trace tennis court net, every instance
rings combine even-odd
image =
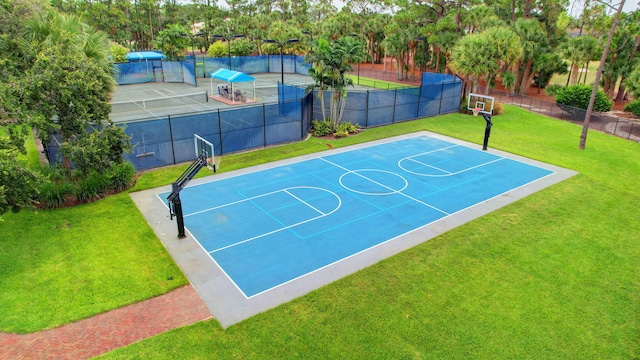
[[[176,107],[188,105],[200,104],[208,102],[208,94],[205,90],[205,92],[194,93],[190,94],[169,96],[150,99],[136,100],[132,100],[116,102],[111,103],[112,107],[112,113],[119,113],[153,109],[158,109],[168,107]]]

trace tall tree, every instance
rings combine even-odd
[[[316,81],[314,86],[318,91],[321,102],[323,120],[330,119],[334,131],[342,120],[348,92],[348,86],[352,86],[353,82],[350,78],[346,76],[347,72],[353,71],[352,64],[361,62],[366,54],[362,49],[362,44],[352,37],[345,36],[333,41],[322,38],[318,42],[307,55],[305,59],[308,63],[313,64],[308,74]],[[329,109],[329,116],[325,114],[324,94],[329,88],[332,93]]]
[[[22,40],[21,35],[24,30],[25,20],[34,16],[45,9],[48,5],[45,1],[17,0],[1,0],[0,5],[0,221],[2,220],[1,215],[10,210],[14,211],[33,206],[38,187],[42,181],[42,177],[25,163],[17,160],[17,155],[27,153],[23,143],[30,134],[26,125],[30,117],[23,110],[23,103],[20,98],[23,91],[20,80],[30,65],[30,60],[26,56],[28,49],[26,42]]]
[[[25,111],[29,112],[32,118],[31,123],[36,129],[40,138],[47,140],[51,134],[58,133],[62,152],[81,154],[85,144],[80,140],[96,132],[111,132],[109,116],[111,109],[110,100],[115,82],[113,76],[114,67],[108,57],[108,50],[106,34],[95,30],[80,21],[77,16],[61,15],[54,11],[49,11],[30,20],[25,31],[29,46],[28,53],[33,54],[30,66],[25,72],[21,97]],[[128,148],[128,139],[121,128],[118,136],[112,137],[114,147]],[[65,167],[70,170],[70,160],[67,156],[65,160]],[[111,159],[116,163],[122,162],[122,153],[120,159]],[[110,152],[108,147],[101,151]],[[107,169],[95,169],[100,172]]]
[[[583,150],[585,148],[588,132],[591,114],[592,113],[596,95],[598,90],[599,82],[613,37],[624,6],[625,0],[622,0],[620,3],[613,21],[601,59],[601,61],[597,71],[589,104],[586,111],[582,132],[581,134],[579,148]]]
[[[519,59],[522,53],[522,48],[519,38],[515,32],[505,27],[494,27],[481,32],[464,37],[455,45],[452,55],[452,68],[463,76],[472,78],[472,80],[476,80],[481,77],[485,79],[486,88],[484,93],[488,93],[491,85],[494,81],[495,77],[501,69],[510,67]]]
[[[523,50],[522,55],[519,61],[521,71],[519,71],[516,86],[520,85],[520,94],[527,95],[529,90],[530,85],[533,78],[532,68],[537,54],[547,51],[547,35],[537,19],[533,19],[519,18],[513,26],[513,29],[520,38]]]
[[[163,30],[159,32],[154,43],[154,47],[163,51],[163,52],[169,59],[174,60],[181,58],[185,55],[185,51],[189,46],[194,44],[194,38],[190,31],[180,24],[170,24]]]

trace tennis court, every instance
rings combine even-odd
[[[255,103],[250,103],[235,105],[230,105],[208,98],[217,88],[217,84],[226,84],[218,79],[198,78],[198,87],[182,83],[172,83],[156,82],[116,86],[112,100],[112,112],[109,117],[115,122],[123,122],[154,118],[161,118],[171,115],[202,112],[220,109],[226,109],[247,106],[255,106]],[[278,95],[277,84],[281,79],[281,74],[265,73],[263,74],[251,74],[256,80],[255,96],[258,103],[273,103],[278,102]],[[285,84],[305,87],[314,82],[309,76],[296,74],[285,74]],[[233,86],[253,96],[253,85],[239,83]]]
[[[183,190],[181,194],[186,226],[189,237],[177,241],[174,222],[169,221],[165,201],[171,190],[167,188],[132,194],[140,209],[222,326],[227,326],[313,290],[517,200],[574,175],[572,171],[497,151],[480,151],[478,146],[427,132],[414,134],[326,152],[200,179]]]

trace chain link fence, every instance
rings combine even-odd
[[[495,97],[498,102],[518,106],[537,113],[578,124],[583,124],[586,112],[586,110],[539,99],[523,95],[511,93],[504,91],[492,89],[489,95]],[[633,119],[621,118],[597,112],[592,112],[589,127],[593,129],[634,141],[640,142],[640,122]]]

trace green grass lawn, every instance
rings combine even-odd
[[[600,61],[591,61],[589,64],[587,73],[586,74],[586,85],[593,85],[595,77]],[[565,86],[567,83],[567,78],[569,77],[569,73],[565,74],[554,74],[550,80],[549,84],[555,84]],[[578,77],[576,79],[580,78],[580,84],[585,84],[585,74],[584,72],[578,73]],[[615,86],[616,91],[618,87],[620,82],[620,81],[618,81]],[[566,60],[570,65],[571,62],[572,61]]]
[[[406,88],[410,86],[402,84],[381,80],[369,78],[361,76],[359,78],[359,85],[358,82],[358,76],[356,75],[347,74],[346,76],[353,81],[354,85],[367,86],[372,88],[389,90],[391,89]]]
[[[496,116],[489,146],[579,171],[578,175],[302,297],[223,330],[215,320],[177,329],[106,354],[104,358],[181,358],[198,359],[333,358],[366,359],[427,358],[439,359],[460,358],[581,358],[640,358],[640,254],[637,181],[640,177],[640,144],[591,131],[585,151],[577,150],[581,127],[505,105],[505,115]],[[105,309],[159,294],[185,281],[125,193],[78,208],[33,213],[7,214],[1,228],[0,306],[2,331],[26,331],[105,310],[83,308],[98,303]],[[468,115],[452,114],[367,130],[356,136],[338,140],[312,139],[303,142],[222,157],[221,172],[275,160],[425,129],[480,144],[484,133],[484,121]],[[147,189],[174,181],[185,165],[143,173],[134,190]],[[102,273],[111,261],[119,271],[85,281],[85,272]],[[92,288],[82,297],[91,297],[68,305],[62,303],[84,287]],[[40,317],[68,319],[44,323]],[[123,293],[120,301],[111,301],[115,293]],[[40,301],[50,303],[33,309]],[[129,264],[146,260],[151,264]],[[140,295],[134,287],[147,291]]]
[[[28,136],[25,142],[25,147],[28,154],[19,154],[17,160],[21,161],[25,161],[29,167],[39,167],[40,165],[39,153],[37,152],[35,141],[33,136]],[[0,136],[7,134],[7,130],[0,126]]]
[[[103,358],[187,358],[194,359],[337,358],[360,359],[420,358],[444,359],[457,358],[566,358],[570,359],[633,358],[640,356],[640,254],[637,181],[640,177],[640,144],[595,132],[590,132],[586,151],[578,150],[580,127],[562,121],[550,119],[505,105],[505,115],[495,118],[490,146],[579,171],[579,175],[442,235],[432,240],[297,299],[224,330],[213,320],[174,330],[107,354]],[[422,128],[481,144],[484,125],[475,117],[453,114],[366,131],[352,139],[368,139]],[[269,157],[278,158],[270,151],[286,152],[287,147],[265,150]]]
[[[120,194],[93,203],[60,210],[23,211],[17,214],[9,213],[3,215],[4,221],[0,223],[0,309],[0,331],[15,333],[31,332],[53,327],[84,318],[164,293],[187,282],[180,270],[173,262],[127,194]]]

